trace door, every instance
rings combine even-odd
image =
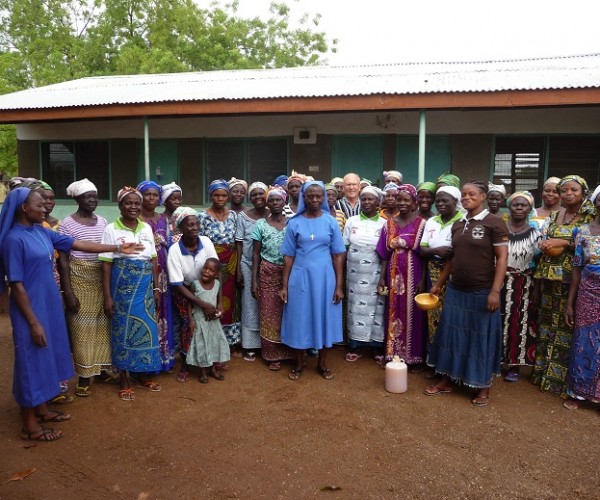
[[[352,172],[357,174],[362,178],[367,178],[375,184],[381,185],[383,168],[383,136],[338,136],[334,137],[333,146],[332,171],[334,176],[338,176],[342,177],[346,174]]]
[[[425,181],[430,181],[435,182],[440,175],[451,170],[451,148],[449,136],[444,136],[426,135],[425,152]],[[396,170],[400,171],[403,175],[404,182],[416,185],[418,182],[418,144],[419,140],[418,136],[397,136],[396,163]]]
[[[160,184],[166,184],[172,182],[179,182],[178,148],[176,140],[151,140],[149,145],[150,169],[150,179],[155,181]],[[145,179],[144,164],[144,146],[143,141],[140,141],[140,148],[138,168],[138,179],[142,180]]]

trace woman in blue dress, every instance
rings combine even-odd
[[[285,304],[282,322],[282,342],[295,350],[296,366],[289,374],[290,379],[297,380],[301,377],[304,364],[304,350],[312,348],[319,351],[317,371],[327,380],[333,379],[333,373],[326,366],[327,352],[334,342],[342,342],[342,287],[345,246],[336,220],[330,216],[324,185],[319,181],[309,181],[303,184],[296,215],[289,221],[281,251],[284,257],[281,298]]]
[[[4,290],[7,281],[10,286],[10,312],[15,348],[13,395],[21,408],[22,422],[21,437],[26,440],[53,441],[63,436],[62,431],[42,427],[43,423],[68,421],[71,417],[67,414],[47,408],[46,402],[60,393],[60,382],[72,378],[74,374],[62,301],[53,274],[54,250],[68,252],[72,249],[79,251],[95,253],[119,250],[124,253],[134,253],[138,245],[106,245],[78,240],[41,227],[47,211],[41,193],[25,188],[17,188],[10,192],[4,203],[0,218],[0,293]]]

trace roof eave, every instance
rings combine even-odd
[[[418,110],[416,109],[504,108],[600,105],[600,88],[572,88],[568,89],[527,90],[514,90],[487,92],[460,92],[405,94],[400,95],[384,94],[349,96],[299,97],[264,99],[188,101],[129,104],[117,104],[90,106],[74,106],[58,108],[49,108],[6,110],[0,111],[0,123],[17,123],[99,119],[168,116],[199,116],[222,115],[317,113],[359,111]]]

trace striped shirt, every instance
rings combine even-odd
[[[76,221],[72,216],[67,216],[62,222],[58,229],[58,233],[69,236],[77,240],[89,241],[91,242],[100,243],[105,228],[108,224],[107,220],[101,216],[97,215],[97,221],[95,225],[86,225]],[[98,260],[98,254],[71,250],[71,255],[73,258],[92,261]]]
[[[335,206],[334,206],[336,210],[341,210],[344,214],[347,220],[354,215],[359,215],[361,208],[360,200],[357,200],[356,204],[353,207],[348,200],[344,197],[336,202]]]

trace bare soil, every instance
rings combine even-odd
[[[302,379],[294,383],[287,378],[287,368],[271,373],[261,361],[249,362],[234,358],[223,382],[212,379],[204,386],[194,376],[186,384],[178,383],[173,375],[160,375],[163,392],[151,393],[138,388],[134,403],[120,401],[115,385],[94,384],[92,396],[59,408],[72,413],[72,421],[53,425],[65,431],[64,437],[53,443],[32,443],[19,439],[20,414],[11,393],[13,348],[8,317],[3,313],[0,320],[0,499],[140,499],[318,498],[337,499],[396,498],[598,498],[600,494],[600,471],[598,463],[600,415],[591,405],[572,412],[563,408],[561,400],[541,393],[525,379],[513,385],[498,379],[494,384],[491,403],[487,408],[474,408],[470,403],[471,394],[467,389],[427,398],[422,392],[429,382],[422,373],[409,373],[409,391],[403,395],[389,394],[383,388],[384,372],[367,355],[353,364],[344,361],[342,348],[332,351],[330,363],[336,379],[327,382],[315,372],[315,360],[310,357]],[[9,481],[14,474],[35,468],[34,472],[21,480]]]

